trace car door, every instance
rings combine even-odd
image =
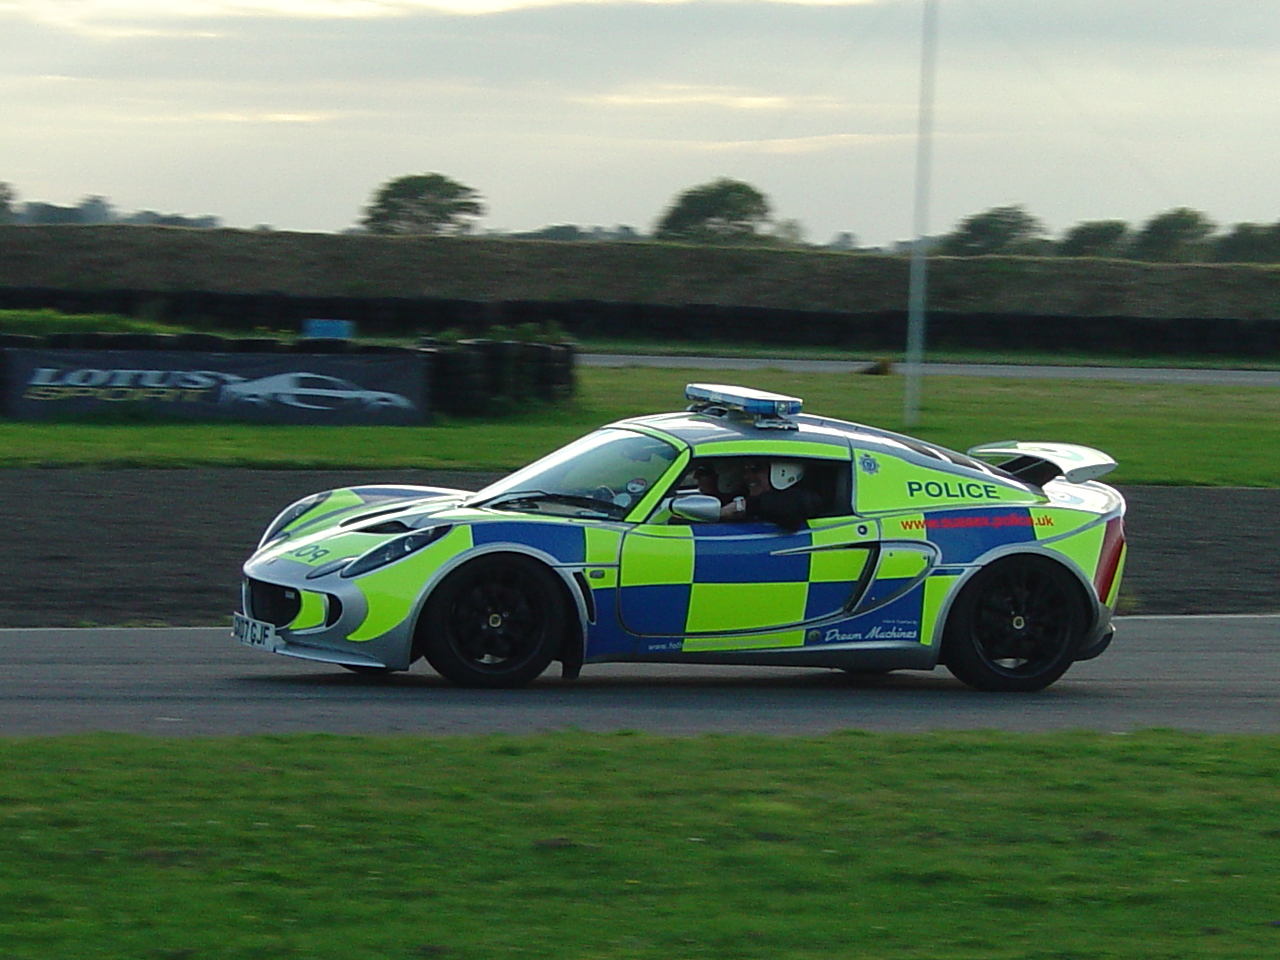
[[[847,517],[811,520],[806,528],[790,532],[765,522],[635,526],[624,536],[620,557],[618,598],[620,619],[626,631],[658,641],[647,645],[649,649],[674,649],[669,641],[678,639],[681,651],[727,650],[804,645],[805,625],[833,617],[854,605],[875,569],[879,538],[878,526],[874,521]]]

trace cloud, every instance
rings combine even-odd
[[[671,84],[654,84],[648,86],[598,93],[575,98],[580,103],[622,107],[671,107],[712,106],[732,110],[765,111],[794,110],[800,108],[833,109],[838,107],[838,100],[828,96],[793,97],[753,93],[736,87]]]
[[[695,144],[697,150],[720,151],[740,153],[757,153],[763,155],[794,155],[818,153],[872,145],[879,145],[913,139],[913,135],[905,133],[897,134],[862,134],[845,133],[814,136],[737,141],[699,142]]]
[[[82,28],[118,21],[181,20],[229,17],[252,17],[314,19],[353,19],[411,15],[426,12],[479,16],[523,10],[575,5],[635,4],[672,5],[689,3],[694,0],[161,0],[0,0],[0,13],[14,12],[38,21]],[[906,1],[901,0],[763,0],[794,5],[847,6]]]
[[[333,230],[345,226],[376,184],[394,175],[435,169],[472,184],[488,197],[493,224],[527,229],[551,222],[644,222],[676,191],[723,174],[757,182],[784,216],[800,217],[819,235],[847,228],[868,239],[901,237],[913,161],[921,0],[802,5],[748,0],[508,3],[504,0],[226,0],[0,0],[0,154],[7,164],[0,174],[23,194],[67,202],[86,193],[106,193],[120,206],[211,211],[236,221]],[[941,225],[989,206],[1019,201],[1053,224],[1101,216],[1135,217],[1176,205],[1204,206],[1218,219],[1276,219],[1268,169],[1277,147],[1273,108],[1280,76],[1280,4],[1241,0],[951,0],[942,4],[934,211]]]

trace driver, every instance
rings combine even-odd
[[[703,462],[693,467],[693,477],[701,494],[716,497],[722,505],[732,501],[737,494],[745,493],[745,489],[738,472],[730,468],[724,469],[722,464],[718,465],[712,462]]]
[[[721,521],[760,520],[773,523],[789,531],[799,529],[804,523],[821,512],[821,497],[817,492],[801,484],[805,474],[804,465],[798,461],[782,460],[750,460],[743,466],[743,478],[746,485],[746,495],[736,497],[721,508]]]

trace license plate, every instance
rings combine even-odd
[[[277,636],[275,627],[272,623],[256,620],[235,612],[233,616],[233,637],[242,644],[274,651],[280,646],[281,642]]]

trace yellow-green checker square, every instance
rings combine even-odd
[[[588,565],[603,564],[616,564],[618,560],[619,547],[622,536],[618,530],[604,529],[589,526],[584,528],[585,542],[585,560]]]
[[[851,548],[817,551],[812,555],[809,580],[813,583],[822,583],[856,581],[862,577],[870,556],[869,548]]]
[[[811,553],[809,579],[810,583],[821,583],[855,581],[861,577],[868,563],[871,551],[876,542],[875,525],[863,521],[854,523],[846,522],[824,527],[814,527],[811,531],[811,540],[814,547],[818,548]]]
[[[732,583],[695,583],[692,587],[687,625],[688,633],[704,633],[757,628],[804,621],[808,583],[785,582],[752,584]]]
[[[689,528],[674,527],[670,528],[650,527],[643,533],[632,533],[625,538],[621,566],[621,583],[623,587],[691,583],[694,575],[694,542]]]
[[[902,548],[887,547],[881,553],[877,575],[878,579],[911,579],[920,575],[928,568],[930,556],[922,551]]]
[[[804,646],[805,633],[803,629],[763,634],[754,634],[731,637],[715,636],[685,638],[682,647],[683,652],[696,652],[773,649]]]

